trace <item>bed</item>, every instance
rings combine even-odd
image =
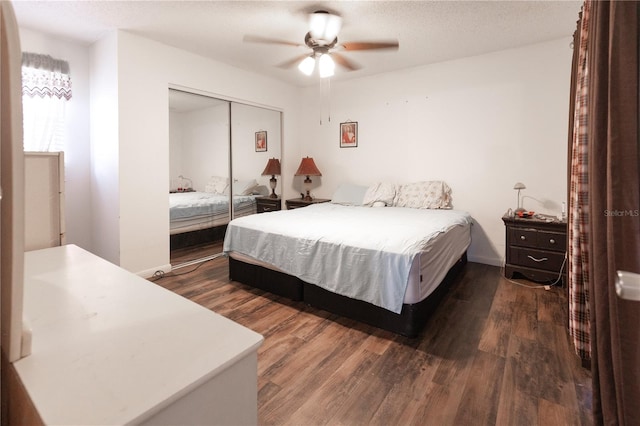
[[[222,240],[229,220],[229,205],[230,197],[226,178],[223,186],[215,187],[211,182],[216,180],[212,178],[207,185],[204,192],[194,190],[169,192],[170,239],[170,248],[174,249]],[[254,180],[250,182],[234,184],[239,188],[234,191],[233,200],[234,217],[240,217],[256,213],[256,196],[261,194],[252,194],[258,187]]]
[[[372,188],[360,186],[360,194],[341,198],[338,190],[330,203],[316,204],[303,208],[234,219],[227,228],[223,249],[229,260],[229,278],[292,299],[410,337],[418,334],[450,284],[466,263],[466,251],[470,243],[471,218],[467,212],[450,209],[450,188],[437,180],[441,195],[447,195],[445,202],[434,204],[445,208],[426,208],[424,191],[432,182],[420,182],[418,201],[400,188],[388,191],[384,201],[368,195]]]

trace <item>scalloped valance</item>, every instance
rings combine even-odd
[[[22,58],[22,92],[24,96],[45,98],[46,97],[70,100],[72,96],[71,83],[69,72],[69,66],[67,62],[63,60],[55,59],[48,55],[24,52]]]

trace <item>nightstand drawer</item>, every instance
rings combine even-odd
[[[281,202],[280,198],[273,198],[261,197],[256,199],[257,204],[256,209],[257,213],[262,213],[281,210]]]
[[[526,247],[537,247],[538,243],[537,238],[538,238],[537,231],[533,229],[521,228],[514,228],[509,229],[510,234],[509,243],[511,245]]]
[[[564,253],[537,250],[533,249],[516,247],[510,247],[510,258],[513,259],[515,264],[526,267],[540,269],[557,272],[561,270],[562,264],[564,260]]]
[[[520,228],[514,227],[509,230],[509,245],[521,247],[527,247],[545,250],[559,251],[564,252],[566,249],[566,234],[525,228]]]
[[[538,248],[543,249],[547,249],[555,251],[566,252],[566,234],[551,232],[542,231],[538,231]]]
[[[285,205],[286,203],[286,208],[290,210],[293,209],[304,207],[314,204],[330,202],[330,199],[324,199],[314,198],[311,200],[306,200],[302,198],[296,198],[294,199],[290,199],[286,200]]]

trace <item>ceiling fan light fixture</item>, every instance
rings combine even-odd
[[[315,66],[315,59],[311,56],[309,56],[299,63],[298,68],[302,73],[308,76],[309,76],[313,73]]]
[[[317,41],[323,40],[328,44],[332,42],[337,36],[341,28],[341,19],[339,16],[331,14],[325,11],[318,11],[310,14],[309,24],[311,36]]]
[[[319,57],[318,63],[319,73],[321,78],[324,78],[333,76],[335,71],[335,63],[329,54],[324,54]]]

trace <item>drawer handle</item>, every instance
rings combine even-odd
[[[264,206],[263,209],[263,211],[271,211],[271,207]]]
[[[530,255],[527,256],[527,257],[532,260],[539,263],[542,262],[549,260],[547,259],[549,258],[545,258],[537,259],[534,257]]]
[[[524,241],[525,239],[526,241],[526,238],[523,234],[522,236],[521,234],[520,239]]]

